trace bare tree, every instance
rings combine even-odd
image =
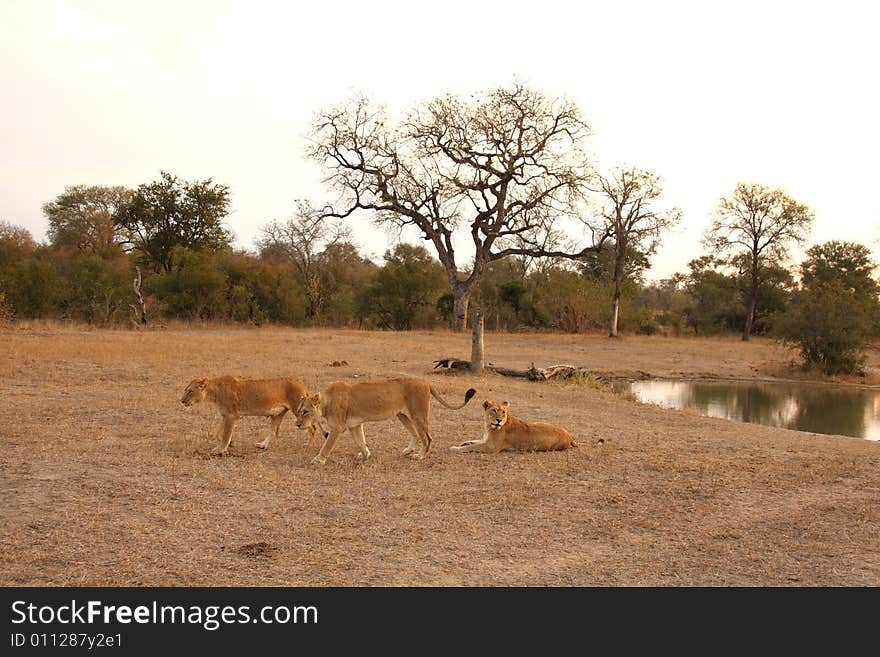
[[[148,322],[147,317],[146,303],[141,291],[142,278],[140,266],[135,266],[136,274],[132,286],[137,302],[137,307],[134,303],[129,305],[135,319],[135,324],[139,326],[146,326]]]
[[[627,169],[617,168],[608,175],[597,175],[598,189],[604,199],[601,215],[605,223],[605,233],[613,244],[614,257],[613,270],[614,288],[610,321],[610,337],[617,337],[621,288],[623,279],[636,273],[647,264],[647,257],[653,254],[659,245],[661,232],[673,226],[681,220],[681,211],[675,208],[662,212],[652,206],[662,192],[659,178],[646,171],[632,167]]]
[[[732,195],[720,199],[714,218],[704,237],[704,244],[716,253],[742,257],[747,262],[749,281],[749,294],[746,318],[742,339],[749,340],[756,314],[759,286],[766,266],[777,263],[786,257],[790,245],[803,243],[808,237],[814,217],[812,210],[796,201],[780,189],[774,189],[760,184],[739,182]]]
[[[573,102],[549,98],[518,83],[481,95],[469,102],[455,96],[444,96],[418,106],[399,122],[391,123],[384,109],[361,97],[338,109],[320,112],[314,122],[309,156],[325,168],[327,184],[340,196],[337,202],[323,211],[326,217],[346,218],[358,211],[371,211],[377,224],[416,228],[425,240],[431,242],[445,270],[453,296],[453,329],[464,330],[469,299],[489,262],[514,255],[576,259],[595,249],[593,242],[581,249],[558,251],[545,248],[546,236],[563,218],[578,220],[591,169],[582,145],[590,132]],[[456,230],[468,235],[473,252],[468,271],[462,271],[456,240]]]
[[[293,264],[303,280],[307,302],[307,316],[313,318],[317,315],[323,300],[323,288],[317,265],[319,253],[333,245],[351,238],[350,230],[337,222],[327,222],[320,211],[307,200],[297,200],[294,214],[285,221],[273,221],[259,229],[261,234],[256,243],[263,257],[279,257]]]

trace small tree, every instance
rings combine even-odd
[[[807,253],[808,257],[802,264],[802,288],[794,297],[787,312],[780,317],[777,328],[778,335],[784,341],[798,348],[806,367],[818,367],[826,374],[849,373],[861,373],[865,361],[864,348],[880,317],[880,303],[877,296],[878,286],[873,276],[874,264],[870,261],[868,249],[860,244],[834,241],[812,247]]]
[[[299,275],[293,266],[284,261],[255,260],[249,268],[246,284],[254,303],[261,309],[268,321],[300,326],[306,319],[305,296]],[[249,318],[254,322],[254,317]]]
[[[292,264],[300,274],[307,299],[306,313],[309,318],[316,318],[323,303],[325,293],[318,269],[319,255],[321,251],[341,242],[350,240],[351,234],[349,229],[338,223],[326,221],[319,211],[308,201],[298,199],[293,215],[285,221],[273,221],[259,229],[261,234],[256,243],[263,258],[272,259],[282,259]]]
[[[84,252],[69,259],[56,257],[56,263],[66,283],[61,294],[60,304],[67,315],[81,319],[89,323],[109,323],[115,319],[119,310],[126,308],[126,303],[131,295],[130,269],[126,257],[103,258],[98,255]]]
[[[174,271],[152,279],[154,288],[158,298],[166,307],[169,314],[177,317],[196,320],[211,320],[222,319],[226,314],[226,301],[227,277],[219,263],[217,255],[206,251],[194,251],[178,246],[172,256],[178,264]]]
[[[720,270],[722,263],[712,256],[704,256],[689,262],[690,272],[683,277],[684,289],[689,300],[685,310],[685,322],[698,334],[707,334],[732,330],[741,325],[743,313],[737,289],[737,278]]]
[[[811,247],[807,252],[807,259],[801,265],[803,285],[807,288],[837,281],[859,298],[866,300],[876,300],[878,293],[878,284],[873,275],[876,267],[871,258],[870,251],[866,246],[857,243],[835,240]]]
[[[15,290],[17,272],[37,249],[37,245],[29,231],[22,227],[15,226],[5,221],[0,220],[0,292],[4,293],[6,303],[11,305]]]
[[[805,367],[818,367],[824,374],[857,373],[862,371],[865,358],[864,347],[876,317],[870,310],[867,304],[855,297],[852,290],[844,287],[838,280],[832,283],[804,289],[796,294],[788,311],[778,319],[777,334],[786,343],[798,348]]]
[[[608,316],[606,311],[610,304],[612,291],[608,285],[599,282],[589,276],[556,267],[542,275],[533,277],[529,282],[536,287],[536,314],[555,329],[566,332],[582,332],[607,327]]]
[[[649,172],[632,167],[628,169],[617,168],[609,176],[598,175],[598,188],[604,199],[602,214],[605,224],[600,233],[607,236],[613,244],[614,261],[613,266],[613,291],[609,337],[618,337],[618,324],[622,284],[625,278],[637,275],[648,265],[648,257],[654,253],[659,244],[661,232],[680,222],[681,210],[673,209],[662,212],[652,207],[662,192],[659,178]]]
[[[114,215],[114,223],[127,234],[125,247],[137,251],[145,263],[153,268],[155,272],[171,272],[177,262],[174,255],[184,253],[179,248],[194,250],[218,250],[229,245],[232,237],[222,223],[229,210],[229,187],[214,183],[210,178],[199,181],[188,182],[163,171],[159,180],[139,186],[128,203],[120,207]]]
[[[765,334],[771,331],[774,317],[785,311],[796,288],[795,280],[790,270],[776,262],[763,262],[760,268],[757,298],[751,334]],[[749,259],[744,256],[733,260],[731,264],[738,273],[736,277],[738,293],[736,306],[740,309],[739,314],[740,318],[739,329],[743,329],[751,293],[751,271]]]
[[[41,247],[24,259],[13,273],[12,281],[7,296],[7,300],[17,316],[28,317],[46,317],[57,311],[61,300],[60,295],[64,282],[58,273],[48,249]]]
[[[385,253],[385,265],[378,271],[375,284],[369,288],[362,300],[362,306],[368,316],[373,317],[379,325],[385,328],[399,330],[408,330],[412,328],[420,313],[433,308],[445,285],[445,278],[443,268],[424,247],[400,243],[393,250]]]
[[[340,241],[330,245],[319,254],[317,260],[317,267],[322,293],[322,302],[318,319],[323,324],[337,326],[346,326],[362,320],[364,316],[359,313],[358,298],[362,291],[368,288],[376,280],[377,266],[368,259],[361,256],[354,244],[346,241]]]
[[[791,245],[802,243],[808,236],[813,220],[813,213],[808,207],[797,202],[780,189],[772,189],[761,184],[738,183],[732,195],[721,199],[712,223],[704,236],[704,243],[714,254],[741,255],[746,259],[749,285],[746,315],[742,339],[749,340],[754,325],[762,272],[767,264],[779,262],[785,258]]]

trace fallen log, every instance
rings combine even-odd
[[[489,362],[483,368],[497,374],[511,377],[524,378],[534,381],[544,381],[553,379],[564,380],[575,378],[585,378],[591,376],[598,380],[604,380],[603,376],[591,371],[586,368],[563,364],[554,365],[543,368],[536,368],[533,362],[527,370],[520,370],[496,366]],[[468,370],[472,368],[469,361],[453,358],[443,358],[434,361],[434,369],[443,368],[461,370]]]

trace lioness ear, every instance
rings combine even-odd
[[[483,403],[483,407],[484,409],[488,409],[490,402],[487,400],[486,399]]]
[[[509,408],[509,404],[510,405],[508,401],[503,401],[501,405],[506,409]]]
[[[199,388],[201,389],[205,389],[207,385],[208,381],[208,379],[206,378],[202,378],[199,382]]]
[[[309,398],[309,402],[312,406],[316,406],[320,405],[321,401],[321,393],[319,392]]]

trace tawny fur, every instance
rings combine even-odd
[[[475,390],[469,388],[461,405],[454,406],[442,399],[429,383],[421,379],[402,377],[393,379],[352,383],[341,381],[332,384],[324,390],[304,400],[296,414],[298,427],[320,427],[326,438],[324,444],[312,463],[324,464],[339,436],[348,429],[360,449],[358,459],[365,462],[371,454],[364,437],[363,423],[397,418],[411,435],[410,444],[403,450],[404,455],[411,454],[416,458],[424,458],[429,451],[432,439],[429,432],[430,399],[433,395],[445,408],[460,409],[474,396]],[[416,453],[417,442],[421,447]]]
[[[501,451],[549,451],[562,450],[578,446],[567,429],[548,423],[523,421],[509,414],[509,402],[498,403],[487,400],[483,402],[484,414],[484,435],[482,440],[466,442],[450,448],[455,451],[466,452],[497,453]]]
[[[213,403],[221,413],[222,420],[218,435],[218,446],[212,451],[217,454],[224,454],[229,447],[236,422],[242,416],[264,416],[270,418],[269,431],[263,441],[257,443],[257,447],[267,448],[273,437],[277,438],[281,422],[288,412],[296,410],[308,393],[305,387],[297,381],[285,378],[252,380],[240,379],[228,375],[212,378],[198,378],[191,381],[185,389],[180,401],[186,407],[205,401]],[[310,445],[317,441],[315,430],[311,428]]]

